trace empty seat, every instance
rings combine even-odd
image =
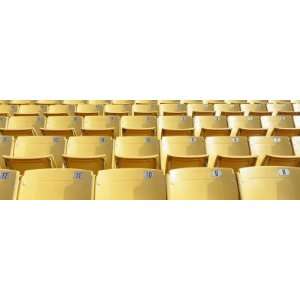
[[[133,115],[136,116],[142,115],[140,116],[147,115],[158,116],[159,112],[159,107],[158,105],[154,103],[155,104],[134,104],[132,108]]]
[[[254,99],[250,100],[248,100],[246,101],[250,104],[266,104],[270,101],[268,100],[259,100]]]
[[[200,167],[207,166],[208,160],[208,155],[206,155],[205,144],[203,137],[184,136],[164,136],[161,141],[161,166],[164,173],[167,173],[169,170],[177,168],[196,167]]]
[[[300,130],[295,130],[295,128],[294,121],[292,116],[278,115],[276,116],[263,116],[261,117],[262,127],[266,129],[268,129],[267,135],[284,136],[286,136],[299,135],[300,131]]]
[[[289,137],[275,137],[277,136],[272,137],[268,136],[269,137],[260,137],[249,137],[249,143],[252,155],[259,156],[257,163],[257,165],[282,166],[300,166],[300,158],[294,155],[293,149]]]
[[[231,104],[226,103],[222,104],[216,104],[214,105],[214,109],[216,113],[216,115],[220,116],[221,115],[227,116],[230,115],[243,115],[243,113],[240,108],[240,105],[238,104]]]
[[[115,137],[119,135],[120,121],[120,117],[118,116],[88,116],[84,118],[82,131],[82,135],[101,136],[108,136]]]
[[[259,116],[268,115],[272,115],[272,112],[268,112],[266,104],[262,103],[250,103],[246,104],[241,104],[241,112],[242,110],[247,117],[249,115],[254,116]]]
[[[13,152],[14,142],[14,138],[11,136],[0,136],[0,169],[3,168],[5,168],[5,164],[3,158],[3,156],[8,155],[8,156],[12,154]]]
[[[107,104],[111,104],[111,100],[88,100],[87,103],[90,104],[103,105]]]
[[[8,119],[9,118],[0,115],[0,128],[6,128],[7,123]]]
[[[71,137],[68,139],[65,153],[63,156],[64,166],[68,168],[76,168],[90,170],[97,174],[98,171],[104,169],[112,168],[113,141],[111,137],[87,136],[81,136],[77,137]]]
[[[19,184],[19,180],[20,176],[19,172],[11,170],[0,169],[0,200],[15,200],[17,197],[18,188]]]
[[[161,104],[180,104],[180,100],[158,100],[158,104],[160,105]]]
[[[103,114],[104,106],[99,104],[78,104],[76,108],[75,115],[80,116],[92,116],[101,115]]]
[[[48,105],[47,112],[43,113],[48,116],[63,116],[74,115],[75,109],[75,105],[60,104],[57,104],[53,105]]]
[[[242,167],[255,166],[258,157],[251,155],[247,137],[242,136],[240,137],[218,136],[214,137],[206,137],[206,150],[209,155],[209,167],[218,167],[231,168],[237,171]]]
[[[210,116],[215,114],[214,108],[213,104],[188,104],[187,107],[187,115],[190,116],[194,117],[195,116]]]
[[[214,99],[216,100],[210,99],[204,99],[203,102],[205,104],[224,104],[225,102],[225,100],[220,100]]]
[[[63,104],[68,105],[73,105],[82,104],[86,103],[86,100],[63,100]]]
[[[60,169],[47,169],[31,170],[25,171],[20,183],[20,187],[18,197],[19,200],[39,200],[37,199],[46,200],[88,200],[94,198],[94,185],[95,179],[93,174],[89,171],[77,169],[72,169],[62,168]]]
[[[136,102],[133,100],[112,100],[112,104],[117,105],[132,105]]]
[[[229,104],[246,104],[247,102],[247,100],[233,100],[229,99],[224,101],[226,102],[224,103]]]
[[[270,103],[278,104],[283,103],[283,104],[291,102],[291,100],[287,99],[278,99],[278,100],[273,99],[268,101]]]
[[[193,117],[183,116],[159,116],[158,119],[158,137],[160,138],[163,136],[190,136],[194,135]]]
[[[180,103],[183,104],[199,104],[203,103],[203,101],[199,99],[200,100],[180,100]]]
[[[13,105],[17,105],[30,104],[34,104],[35,101],[33,100],[9,100],[9,104]]]
[[[126,116],[131,115],[132,111],[132,106],[127,104],[106,104],[104,108],[104,115],[122,116]]]
[[[238,186],[234,172],[232,169],[222,168],[183,168],[179,169],[171,170],[167,176],[167,193],[169,201],[170,200],[239,200],[239,195]]]
[[[187,111],[187,108],[185,104],[175,103],[173,104],[161,104],[159,105],[160,115],[163,116],[175,116],[186,115]]]
[[[152,136],[156,135],[157,131],[157,121],[155,116],[123,116],[121,119],[121,135],[124,136]]]
[[[273,114],[277,114],[279,112],[293,112],[293,104],[288,102],[283,103],[281,102],[277,103],[268,103],[267,106],[268,111],[272,112]]]
[[[82,117],[76,116],[51,116],[47,118],[46,126],[44,128],[40,128],[43,135],[52,136],[64,136],[68,137],[71,136],[80,135],[81,133],[82,121]]]
[[[300,189],[298,185],[300,181],[300,168],[290,167],[268,167],[264,166],[262,167],[255,167],[245,168],[241,169],[238,175],[239,188],[240,192],[241,199],[246,200],[282,200],[286,199],[291,200],[300,200]]]
[[[260,117],[258,116],[228,116],[227,121],[229,126],[232,130],[231,135],[234,136],[265,136],[267,133],[267,129],[265,129],[261,128],[261,124]]]
[[[158,138],[149,136],[148,137],[136,136],[127,136],[125,137],[117,137],[115,143],[115,166],[118,168],[149,168],[154,169],[159,168],[160,164],[159,155],[160,150]]]
[[[161,170],[145,169],[140,168],[136,169],[132,168],[125,169],[115,169],[99,171],[96,181],[95,198],[97,200],[139,200],[137,199],[146,200],[166,200],[166,184],[164,175]]]
[[[0,104],[0,116],[10,116],[14,114],[17,110],[17,106],[14,105]]]
[[[45,122],[45,118],[41,116],[13,116],[8,119],[8,120],[6,128],[2,128],[0,129],[0,133],[3,135],[17,136],[21,136],[40,135],[41,133],[40,128],[44,126]]]
[[[228,128],[227,119],[225,116],[195,116],[194,119],[195,135],[198,136],[204,136],[202,137],[211,136],[227,136],[231,134],[231,130],[232,129]]]
[[[45,106],[49,105],[53,105],[62,103],[62,100],[38,100],[37,99],[36,104],[41,105],[45,105]]]
[[[135,102],[133,103],[138,104],[158,104],[158,101],[156,100],[135,100]]]
[[[65,143],[65,139],[61,137],[39,136],[21,136],[16,139],[14,148],[11,154],[3,155],[4,160],[6,168],[18,170],[22,175],[25,170],[35,169],[50,168],[57,168],[62,167],[62,154],[64,153]]]
[[[43,114],[44,110],[45,112],[45,107],[41,105],[32,104],[30,105],[20,105],[17,111],[14,115],[23,116],[37,116]]]

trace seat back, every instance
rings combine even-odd
[[[42,116],[13,116],[8,119],[7,129],[21,130],[30,129],[34,129],[38,135],[39,133],[40,135],[40,128],[45,126],[45,118]]]
[[[184,168],[178,169],[171,170],[167,176],[167,191],[168,199],[173,200],[182,200],[186,199],[191,200],[216,200],[214,199],[225,200],[230,199],[235,200],[239,199],[239,192],[235,174],[232,169],[222,168]]]
[[[195,135],[200,137],[202,128],[215,129],[221,129],[228,128],[227,119],[225,116],[195,116],[194,119]]]
[[[256,116],[228,116],[227,120],[228,124],[229,127],[232,128],[236,129],[239,128],[261,128],[261,124],[260,117]]]
[[[267,112],[267,108],[266,104],[260,103],[252,104],[248,103],[246,104],[241,104],[241,111],[242,111],[246,114],[244,115],[249,115],[250,112]]]
[[[261,116],[262,129],[263,128],[269,129],[272,128],[292,128],[296,127],[294,125],[293,117],[288,115],[279,115],[277,116]]]
[[[17,196],[20,175],[18,171],[9,170],[1,169],[0,172],[0,200],[14,200],[18,197]]]
[[[159,137],[167,135],[193,135],[194,131],[193,124],[193,118],[188,116],[159,116],[158,119],[158,135]]]
[[[157,101],[155,101],[156,103],[142,104],[134,104],[132,108],[133,114],[134,115],[136,116],[141,115],[151,115],[158,116],[159,112],[159,107],[157,104],[156,105]]]
[[[104,115],[113,115],[122,116],[131,115],[132,107],[131,105],[127,104],[106,104],[104,108]]]
[[[263,166],[261,167],[253,167],[240,169],[238,176],[239,187],[240,191],[241,199],[250,200],[269,200],[300,199],[300,189],[298,185],[300,180],[300,168],[290,167]]]
[[[165,178],[162,171],[158,170],[137,168],[137,169],[132,168],[115,169],[99,171],[96,181],[95,198],[97,200],[139,200],[137,199],[146,200],[162,200],[166,199],[166,187]]]
[[[82,117],[78,116],[49,116],[47,119],[46,125],[46,129],[53,130],[59,130],[74,129],[77,135],[79,135],[81,131],[82,125]]]
[[[21,180],[18,198],[20,200],[25,200],[30,199],[34,200],[38,199],[45,200],[50,200],[54,199],[61,200],[69,200],[73,199],[78,200],[94,199],[94,175],[89,171],[74,169],[66,169],[62,168],[60,169],[46,169],[30,170],[25,172]]]
[[[185,104],[175,103],[171,103],[173,104],[161,104],[159,105],[160,115],[162,116],[166,116],[171,115],[169,116],[176,115],[186,115],[187,108]]]
[[[8,116],[14,114],[17,110],[17,106],[13,105],[4,104],[0,104],[0,115],[4,115]]]
[[[119,135],[120,121],[120,117],[118,116],[88,116],[84,118],[83,125],[83,129],[82,131],[83,135],[91,135],[106,136],[110,136],[115,137]]]
[[[19,115],[38,115],[42,114],[45,110],[45,109],[42,105],[30,104],[28,105],[20,105],[16,114]]]
[[[76,108],[76,110],[75,114],[80,116],[91,115],[103,115],[104,105],[98,104],[78,104]]]
[[[131,136],[151,136],[156,135],[157,127],[157,121],[155,116],[123,116],[121,119],[121,135],[126,136],[130,135]]]
[[[13,153],[14,143],[14,138],[11,136],[0,136],[0,168],[4,168],[5,166],[2,156],[4,155],[8,155],[8,156],[12,154]]]
[[[224,103],[220,104],[214,104],[214,109],[216,113],[216,115],[221,115],[223,111],[224,112],[237,112],[241,111],[240,108],[240,104],[235,103],[233,104]]]
[[[214,115],[214,106],[215,105],[211,104],[195,103],[193,104],[188,104],[187,107],[187,115],[190,116],[205,115]]]
[[[280,102],[282,103],[268,103],[267,106],[268,111],[275,112],[275,113],[281,111],[293,111],[293,104],[291,103],[285,102],[287,103]]]
[[[6,128],[7,123],[8,119],[7,117],[1,116],[0,117],[0,128]]]
[[[47,114],[52,115],[74,115],[75,109],[75,103],[72,102],[72,104],[59,104],[49,105],[47,110]]]

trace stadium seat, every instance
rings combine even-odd
[[[226,116],[233,115],[243,115],[243,113],[240,108],[240,105],[238,104],[231,104],[226,103],[222,104],[214,104],[214,109],[217,116],[221,116],[222,115]]]
[[[115,164],[116,168],[145,168],[156,169],[160,167],[159,153],[160,151],[159,142],[157,137],[147,136],[149,137],[137,136],[126,136],[124,137],[117,137],[115,143],[115,156],[114,154]]]
[[[268,100],[269,103],[279,104],[283,103],[284,104],[291,102],[292,101],[288,99],[284,100],[286,99],[277,99],[279,100],[275,99],[277,100],[273,99]]]
[[[68,105],[72,105],[85,104],[87,100],[63,100],[63,104]]]
[[[213,104],[188,104],[187,107],[187,115],[192,117],[197,116],[211,116],[215,114],[214,108]]]
[[[6,128],[7,123],[8,119],[9,118],[0,115],[0,128]]]
[[[20,187],[18,197],[19,200],[73,200],[87,200],[94,199],[94,192],[95,176],[89,171],[78,169],[71,169],[63,168],[57,169],[42,169],[25,171],[20,183]]]
[[[238,178],[240,194],[242,200],[286,200],[284,199],[293,200],[300,200],[300,189],[298,185],[300,181],[300,168],[291,167],[264,166],[260,167],[250,167],[241,169],[238,175]]]
[[[13,116],[8,119],[8,120],[6,128],[1,128],[0,130],[0,134],[4,135],[15,136],[21,136],[40,135],[41,133],[40,128],[44,126],[45,122],[45,118],[42,116]]]
[[[14,142],[14,138],[11,136],[0,136],[0,169],[3,168],[5,168],[5,164],[3,158],[3,156],[8,155],[8,156],[12,154],[13,152]]]
[[[31,104],[27,105],[20,105],[18,109],[14,114],[14,115],[19,116],[38,116],[43,114],[45,110],[46,107],[41,105]]]
[[[255,99],[251,100],[247,100],[247,103],[252,104],[266,104],[270,101],[268,100],[260,100]]]
[[[87,103],[90,104],[100,105],[111,104],[111,100],[88,100]]]
[[[155,116],[123,116],[121,119],[121,124],[120,122],[121,130],[121,135],[124,136],[153,136],[157,134],[157,121]]]
[[[249,103],[247,104],[241,104],[241,111],[243,111],[245,116],[263,116],[272,115],[272,112],[268,112],[266,104],[262,103]]]
[[[263,166],[300,166],[300,157],[294,155],[293,149],[290,141],[289,137],[275,137],[277,136],[271,137],[272,136],[265,137],[261,137],[255,136],[257,137],[249,137],[249,143],[252,155],[258,156],[257,165],[258,166],[262,165]]]
[[[231,130],[232,129],[228,128],[227,120],[226,116],[196,116],[194,118],[195,136],[204,136],[202,137],[211,136],[227,136],[231,134]]]
[[[99,104],[78,104],[76,108],[75,115],[80,116],[92,116],[101,115],[103,114],[104,106]]]
[[[158,119],[158,137],[160,138],[163,136],[180,136],[184,135],[186,136],[190,136],[194,135],[193,119],[192,117],[184,116],[159,116]]]
[[[34,104],[35,101],[33,100],[10,100],[7,102],[11,105],[17,105],[30,104]]]
[[[240,137],[218,136],[212,137],[206,137],[206,150],[209,155],[209,167],[216,167],[231,168],[237,171],[241,168],[251,166],[255,166],[258,157],[250,155],[250,150],[247,137],[242,136]]]
[[[163,116],[183,116],[187,114],[187,108],[185,104],[176,103],[174,104],[161,104],[159,105],[160,115]]]
[[[92,171],[96,174],[100,170],[112,168],[113,141],[111,137],[87,136],[79,136],[75,137],[69,137],[67,144],[65,153],[63,156],[64,166],[68,168],[75,168],[84,169]]]
[[[205,104],[224,104],[225,102],[225,100],[218,100],[208,99],[204,99],[203,102]]]
[[[160,105],[161,104],[180,104],[180,100],[158,100],[158,104]]]
[[[143,115],[158,116],[159,114],[159,106],[156,104],[134,104],[132,107],[132,111],[134,116],[145,116]]]
[[[180,100],[181,105],[182,104],[187,104],[185,105],[192,104],[199,104],[203,103],[203,101],[199,99],[200,100]]]
[[[169,200],[239,200],[239,194],[235,173],[232,169],[224,168],[183,168],[171,170],[167,176],[167,194]]]
[[[148,200],[166,200],[166,185],[165,178],[162,171],[158,170],[137,168],[138,169],[131,168],[115,169],[99,171],[96,180],[95,199],[98,200]]]
[[[12,170],[10,170],[0,169],[0,200],[16,200],[18,191],[19,181],[20,176],[19,172]]]
[[[44,128],[40,128],[43,135],[52,136],[64,136],[66,137],[80,135],[81,133],[82,121],[82,117],[78,116],[51,116],[47,118],[46,125]]]
[[[157,106],[158,102],[157,100],[135,100],[136,101],[133,103],[137,104],[156,104]]]
[[[104,115],[111,116],[128,116],[132,114],[132,106],[127,104],[106,104],[104,108]]]
[[[61,104],[62,102],[62,100],[38,100],[37,99],[36,104],[46,106],[50,105]]]
[[[203,137],[184,136],[164,136],[161,141],[161,167],[165,174],[172,169],[178,168],[195,167],[200,167],[207,166],[208,160],[208,155],[206,155],[205,144]]]
[[[7,155],[3,155],[4,160],[6,168],[11,169],[18,170],[22,175],[25,170],[35,169],[52,168],[57,168],[62,167],[62,154],[64,153],[65,143],[66,143],[65,139],[61,137],[39,136],[21,136],[16,138],[15,145],[12,153]]]
[[[275,115],[279,112],[293,112],[293,104],[288,102],[282,103],[283,102],[275,103],[271,103],[271,102],[267,104],[267,109]]]
[[[114,138],[115,137],[119,135],[120,127],[120,117],[118,116],[88,116],[84,118],[82,131],[82,135],[97,136],[110,136]]]
[[[115,105],[133,105],[135,102],[135,100],[112,100],[112,101],[111,103]]]
[[[232,130],[231,135],[234,136],[265,136],[267,133],[267,129],[265,129],[261,128],[261,124],[260,117],[258,116],[228,116],[227,121],[229,126]]]
[[[294,121],[292,116],[276,115],[278,116],[263,116],[261,117],[262,127],[266,129],[268,129],[267,134],[269,136],[287,136],[298,135],[298,130],[291,130],[296,128],[295,127]]]
[[[75,105],[60,104],[56,104],[54,105],[49,105],[47,108],[47,112],[43,113],[47,116],[63,116],[74,115],[75,111]]]
[[[233,100],[229,99],[224,101],[226,102],[224,103],[229,104],[247,104],[247,100]]]
[[[0,104],[0,116],[8,116],[6,117],[13,115],[17,110],[17,106],[14,105]]]

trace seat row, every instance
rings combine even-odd
[[[262,136],[266,135],[295,136],[300,135],[300,116],[295,116],[281,115],[279,116],[197,116],[193,118],[186,116],[124,116],[120,118],[119,116],[51,116],[47,117],[41,116],[22,116],[0,117],[0,135],[7,135],[15,136],[28,135],[54,135],[65,136],[86,135],[109,136],[113,137],[120,136],[153,136],[157,135],[159,139],[163,136],[183,135],[188,136],[225,136],[229,135],[234,136]]]
[[[99,115],[116,115],[120,116],[137,115],[151,115],[155,116],[182,115],[192,116],[203,115],[260,115],[300,115],[300,103],[288,103],[249,104],[249,103],[244,104],[234,103],[230,104],[226,103],[208,104],[198,103],[182,104],[178,103],[166,104],[167,103],[159,104],[155,103],[143,104],[61,104],[48,105],[32,104],[14,105],[16,104],[0,104],[0,115],[6,116],[17,115],[23,116],[26,115],[40,115],[51,116],[74,115],[82,116]]]
[[[69,200],[73,199],[82,200],[94,199],[99,200],[119,200],[126,199],[130,200],[143,199],[163,200],[167,199],[171,200],[192,199],[196,200],[215,199],[226,200],[251,199],[255,200],[260,199],[300,199],[300,189],[298,184],[300,180],[300,168],[288,167],[251,167],[240,169],[237,177],[231,168],[184,168],[173,170],[166,176],[160,170],[146,169],[115,169],[99,171],[97,177],[88,171],[77,169],[43,169],[26,171],[22,177],[18,171],[6,170],[0,170],[0,199],[36,200],[34,199],[49,200],[53,199],[62,200]]]
[[[22,136],[15,138],[8,136],[0,136],[0,167],[17,170],[22,174],[27,170],[49,168],[76,168],[89,170],[96,174],[99,170],[115,168],[143,168],[160,169],[167,174],[171,169],[194,167],[220,167],[231,168],[237,171],[241,168],[253,166],[287,166],[300,167],[300,137],[263,137],[259,136],[249,137],[239,137],[219,136],[206,138],[190,136],[165,136],[160,142],[157,137],[147,136],[133,136],[117,137],[114,141],[111,137],[103,136],[81,136],[65,138],[58,136]]]

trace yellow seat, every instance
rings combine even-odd
[[[29,104],[33,104],[36,102],[33,100],[9,100],[8,104],[9,103],[11,105],[18,105]]]
[[[262,103],[249,103],[247,104],[241,104],[241,111],[245,113],[243,114],[246,116],[259,116],[268,115],[272,115],[272,112],[268,112],[266,104]]]
[[[88,100],[87,103],[90,104],[100,105],[111,104],[111,100]]]
[[[198,100],[194,99],[196,100],[180,100],[181,105],[182,104],[187,104],[185,105],[192,104],[199,104],[203,103],[203,100],[198,99],[200,100]]]
[[[187,114],[187,108],[185,104],[175,103],[171,104],[161,104],[159,105],[160,115],[163,116],[179,116],[183,115],[183,116]]]
[[[225,115],[223,116],[236,115],[243,115],[243,113],[240,108],[240,104],[233,104],[223,103],[221,104],[214,104],[214,106],[215,114],[218,116]]]
[[[143,104],[141,105],[146,104],[146,105],[149,104],[158,104],[158,101],[156,100],[135,100],[135,102],[133,103],[138,104]]]
[[[81,169],[90,170],[96,174],[100,170],[112,168],[113,141],[111,137],[87,136],[81,136],[77,137],[69,137],[67,144],[65,153],[63,156],[64,166],[68,168],[77,168]]]
[[[56,104],[54,105],[49,105],[47,108],[47,112],[43,113],[47,116],[63,116],[74,115],[75,111],[75,105],[61,104]]]
[[[82,135],[99,136],[110,136],[114,138],[115,137],[119,135],[120,127],[120,117],[118,116],[86,116],[83,122]]]
[[[222,168],[184,168],[180,169],[171,170],[167,176],[167,194],[169,200],[239,200],[239,194],[238,187],[235,175],[232,169]]]
[[[6,128],[7,124],[8,118],[0,115],[0,128]]]
[[[111,103],[115,105],[133,105],[135,102],[135,100],[112,100],[112,101]]]
[[[123,116],[121,119],[121,135],[124,136],[153,136],[157,134],[157,121],[155,116]]]
[[[293,149],[289,137],[284,136],[282,137],[273,137],[269,136],[265,137],[260,137],[249,137],[249,143],[252,155],[258,156],[259,157],[257,161],[257,166],[300,166],[300,157],[294,155]]]
[[[221,100],[215,99],[216,100],[210,99],[204,99],[203,102],[205,104],[224,104],[225,102],[225,100]]]
[[[180,100],[158,100],[158,104],[160,105],[161,104],[180,104]]]
[[[265,136],[267,133],[267,129],[265,129],[261,128],[261,124],[260,117],[258,116],[228,116],[227,121],[229,126],[232,130],[231,135],[234,136]]]
[[[5,163],[3,159],[3,156],[8,155],[8,156],[12,154],[13,152],[14,142],[14,138],[11,136],[0,136],[0,169],[3,168],[5,168]]]
[[[279,112],[293,112],[293,104],[288,102],[282,103],[283,102],[275,103],[271,103],[271,102],[267,104],[267,109],[275,115]]]
[[[0,134],[4,135],[15,136],[23,136],[40,135],[41,133],[40,128],[44,126],[45,122],[45,118],[42,116],[13,116],[8,119],[8,120],[6,128],[1,128],[0,130]]]
[[[132,106],[127,104],[106,104],[104,108],[104,115],[111,116],[128,116],[132,114]]]
[[[300,200],[300,189],[298,185],[300,181],[300,168],[290,167],[281,167],[263,166],[261,167],[253,167],[241,169],[238,175],[238,178],[240,194],[242,200],[286,200],[284,199],[293,200]]]
[[[78,169],[73,169],[61,168],[59,169],[42,169],[25,171],[20,183],[20,187],[18,196],[18,200],[73,200],[87,200],[94,199],[94,192],[95,176],[89,171]]]
[[[78,116],[51,116],[47,118],[46,127],[42,128],[41,129],[42,134],[48,136],[64,136],[66,137],[79,135],[81,134],[82,122],[82,117]]]
[[[159,116],[158,119],[158,137],[160,138],[163,136],[193,136],[194,134],[193,119],[192,117],[184,116]]]
[[[72,105],[85,104],[87,100],[63,100],[63,104],[68,105]]]
[[[289,103],[292,101],[290,100],[281,99],[275,100],[274,99],[272,100],[267,101],[272,104],[282,104],[283,103],[284,104]]]
[[[15,105],[0,104],[0,116],[10,116],[14,114],[17,110],[17,106]]]
[[[131,168],[115,169],[100,171],[98,173],[96,181],[95,198],[97,200],[162,200],[166,200],[166,187],[165,178],[162,171],[158,170],[137,168],[138,169]]]
[[[160,151],[159,142],[157,137],[150,136],[146,137],[140,136],[127,136],[125,137],[117,137],[115,143],[115,156],[114,154],[115,164],[116,168],[145,168],[156,169],[160,167],[159,153]]]
[[[211,116],[215,114],[214,108],[213,104],[188,104],[187,107],[187,115],[192,117],[197,116]]]
[[[17,170],[22,174],[23,174],[25,170],[35,169],[52,168],[57,168],[62,167],[62,154],[64,153],[65,143],[66,143],[65,139],[61,137],[39,136],[21,136],[16,139],[14,148],[11,154],[3,155],[4,160],[6,168]]]
[[[232,129],[228,128],[227,119],[225,116],[196,116],[194,118],[195,136],[204,136],[202,137],[211,136],[228,136],[231,134],[231,130]]]
[[[159,114],[159,107],[158,105],[154,103],[155,104],[134,104],[132,107],[132,111],[134,116],[142,116],[147,115],[158,116]]]
[[[103,113],[104,107],[103,105],[95,104],[78,104],[76,107],[75,115],[80,116],[93,116],[102,115]]]
[[[283,129],[290,129],[295,127],[293,116],[278,115],[276,116],[263,116],[261,117],[262,127],[266,129],[268,129],[267,134],[268,136],[277,135],[275,136],[282,135],[290,136],[290,130],[280,130]]]
[[[17,112],[14,113],[14,115],[19,116],[38,116],[43,114],[45,110],[45,107],[41,105],[31,104],[27,105],[20,105],[17,111]]]
[[[258,157],[250,155],[250,150],[247,137],[242,136],[238,137],[220,136],[213,137],[206,137],[206,150],[209,155],[209,167],[216,167],[231,168],[237,171],[241,168],[251,166],[255,166]]]
[[[229,104],[247,104],[247,100],[233,100],[229,99],[224,101],[226,102],[224,103]]]
[[[61,104],[62,102],[62,100],[38,100],[37,99],[36,104],[45,106],[50,105]]]
[[[208,160],[208,155],[206,155],[205,144],[203,137],[182,136],[167,136],[162,138],[161,143],[161,165],[162,169],[166,174],[170,169],[193,167],[200,167],[207,166]]]
[[[0,169],[0,200],[16,200],[18,191],[19,181],[20,176],[19,172],[11,170]]]

